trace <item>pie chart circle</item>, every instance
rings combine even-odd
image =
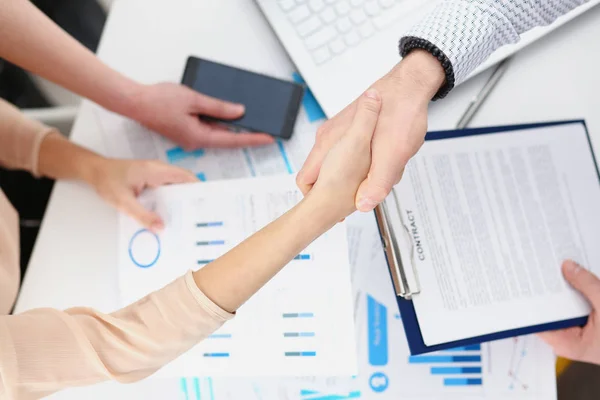
[[[149,268],[156,264],[160,256],[161,247],[159,237],[154,233],[146,229],[141,229],[133,235],[129,243],[129,254],[130,258],[135,265],[141,268]]]

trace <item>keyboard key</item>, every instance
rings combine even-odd
[[[336,5],[336,10],[338,13],[338,14],[343,16],[344,15],[348,14],[351,10],[351,8],[347,0],[340,0]]]
[[[320,15],[322,20],[327,24],[328,24],[332,23],[336,18],[335,10],[331,7],[327,7]]]
[[[323,46],[312,53],[313,59],[315,63],[320,64],[326,61],[331,58],[331,54],[327,46]]]
[[[314,32],[322,26],[321,19],[317,16],[313,16],[296,26],[297,31],[300,36],[304,37]]]
[[[381,9],[378,4],[376,0],[369,0],[365,5],[365,11],[368,15],[372,17],[377,15],[380,13]]]
[[[363,38],[367,38],[373,35],[375,31],[373,24],[369,21],[367,21],[367,22],[359,27],[359,30],[360,34]]]
[[[347,45],[349,46],[353,46],[357,44],[362,40],[356,30],[354,30],[345,35],[344,39]]]
[[[353,7],[357,7],[361,6],[364,2],[366,0],[350,0],[350,2]]]
[[[341,38],[338,38],[331,42],[329,46],[331,50],[334,54],[341,54],[346,48],[346,46],[344,42]]]
[[[293,24],[297,24],[301,22],[310,16],[310,11],[307,5],[301,5],[293,10],[288,14],[290,19]]]
[[[284,12],[288,12],[289,11],[295,7],[295,1],[293,0],[281,0],[279,3],[280,7]]]
[[[338,20],[338,21],[336,25],[338,30],[342,33],[346,33],[350,31],[352,28],[352,24],[349,18],[347,17],[343,17]]]
[[[315,13],[317,13],[321,11],[325,6],[323,0],[310,0],[309,2],[309,6],[311,10]]]
[[[326,26],[309,36],[305,40],[306,45],[309,50],[313,50],[318,48],[328,43],[337,36],[337,32],[332,26]]]
[[[362,9],[353,10],[350,16],[351,21],[356,25],[359,25],[366,21],[367,17],[363,10]]]
[[[389,8],[395,5],[395,0],[379,0],[379,4],[384,8]]]
[[[388,9],[383,12],[378,16],[372,18],[373,23],[378,29],[382,29],[386,28],[391,25],[405,15],[403,12],[402,7],[393,7],[395,8]]]

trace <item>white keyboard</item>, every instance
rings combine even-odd
[[[373,35],[377,31],[388,27],[402,16],[402,7],[397,6],[404,0],[277,0],[282,11],[286,14],[297,33],[301,37],[316,63],[321,64],[326,62]]]

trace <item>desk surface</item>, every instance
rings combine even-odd
[[[254,3],[243,0],[216,2],[123,0],[115,3],[108,20],[99,50],[99,57],[122,73],[143,82],[179,81],[187,55],[194,54],[284,77],[289,76],[293,67]],[[117,214],[98,199],[90,189],[78,184],[60,182],[55,186],[30,263],[16,308],[17,312],[36,307],[52,307],[91,306],[106,312],[118,307],[116,239]],[[600,99],[597,95],[600,84],[596,71],[600,56],[597,39],[600,35],[600,6],[596,8],[548,36],[516,56],[503,79],[474,120],[472,125],[493,125],[563,119],[586,118],[596,149],[600,139]],[[480,76],[460,87],[447,100],[431,105],[430,129],[447,129],[452,128],[486,77]],[[105,148],[90,103],[83,102],[72,132],[72,140],[103,154]]]

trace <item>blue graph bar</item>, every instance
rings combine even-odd
[[[206,357],[221,358],[225,357],[229,357],[231,355],[228,353],[224,352],[222,353],[204,353],[203,356]]]
[[[369,363],[374,366],[383,366],[388,364],[388,338],[387,307],[376,300],[371,296],[367,294],[368,344],[368,353]]]
[[[282,335],[285,337],[314,337],[316,333],[312,332],[286,332]]]
[[[458,347],[450,349],[444,350],[442,351],[449,352],[468,351],[479,351],[481,350],[481,346],[480,344],[476,344],[474,345],[470,345],[462,347]]]
[[[301,352],[285,352],[285,356],[288,357],[311,357],[316,356],[316,351],[303,351]]]
[[[482,385],[482,379],[480,378],[448,378],[444,379],[444,385],[447,386],[465,386]]]
[[[189,394],[187,386],[187,379],[182,377],[180,382],[181,384],[181,389],[184,395],[186,400],[189,400]]]
[[[482,367],[431,367],[431,375],[440,375],[461,374],[482,374]]]
[[[223,222],[221,221],[215,221],[211,222],[201,222],[196,224],[196,227],[200,228],[205,227],[216,227],[223,226]]]
[[[303,313],[283,313],[282,316],[284,318],[310,318],[314,317],[314,314],[313,313],[305,312]]]
[[[413,364],[434,363],[442,363],[477,362],[481,362],[481,356],[477,355],[453,355],[449,356],[441,355],[431,355],[427,356],[409,356],[409,363]]]
[[[205,259],[203,260],[199,260],[198,259],[197,264],[201,265],[205,265],[210,263],[214,261],[214,259]]]
[[[295,257],[294,256],[294,260],[310,260],[311,258],[312,257],[308,254],[300,254]]]
[[[196,176],[199,180],[203,182],[207,181],[206,176],[203,172],[199,172],[201,173],[197,173]]]
[[[220,245],[224,245],[226,241],[222,240],[213,240],[211,241],[198,241],[195,243],[199,246]]]
[[[233,336],[230,334],[213,334],[208,337],[210,338],[218,339],[223,338],[230,338]]]
[[[202,149],[195,150],[190,152],[186,151],[180,147],[176,147],[166,151],[167,161],[172,164],[182,160],[189,157],[193,157],[197,158],[203,156],[206,152]]]
[[[200,400],[201,396],[200,387],[200,382],[198,377],[194,378],[194,385],[196,396],[196,400]]]

